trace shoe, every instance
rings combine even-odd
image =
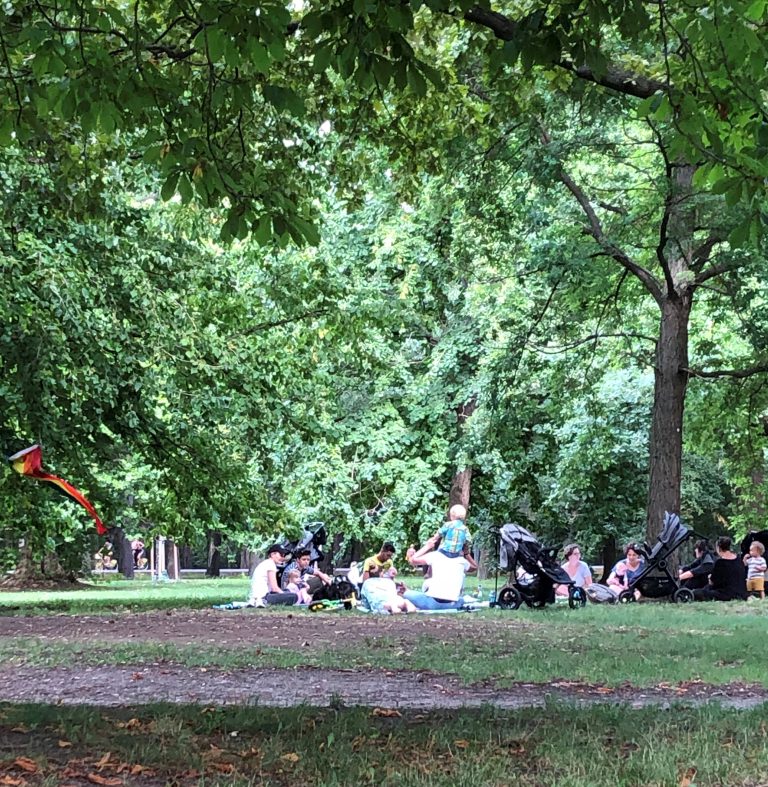
[[[266,604],[263,599],[259,599],[254,602],[253,607],[258,608],[265,608]]]

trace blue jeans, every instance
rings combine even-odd
[[[462,601],[448,602],[438,601],[432,597],[423,592],[414,590],[409,590],[404,593],[404,598],[412,602],[417,609],[430,610],[459,609],[462,605]]]

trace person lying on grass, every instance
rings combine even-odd
[[[363,584],[361,590],[361,596],[371,612],[393,614],[415,612],[416,608],[412,603],[398,593],[398,589],[393,579],[386,572],[382,573],[377,566],[371,566],[369,570],[369,577]]]

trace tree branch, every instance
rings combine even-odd
[[[744,379],[759,374],[768,373],[768,364],[761,364],[741,370],[713,370],[709,371],[686,368],[681,369],[680,371],[686,373],[691,377],[695,377],[705,379],[713,379],[725,377],[729,377],[739,379]]]
[[[572,194],[581,207],[587,217],[588,225],[585,229],[608,255],[639,279],[652,296],[660,306],[664,297],[657,280],[650,272],[634,261],[622,250],[609,241],[605,234],[601,223],[590,201],[582,189],[564,170],[561,165],[558,175],[560,180]],[[550,140],[546,130],[542,129],[542,138],[544,143],[548,144]]]
[[[669,88],[668,83],[646,78],[630,71],[613,66],[609,66],[606,73],[597,75],[587,66],[579,66],[566,59],[552,60],[552,65],[565,69],[580,79],[594,83],[620,93],[640,98],[647,98],[660,91],[666,92]],[[520,25],[503,14],[476,6],[465,13],[464,18],[467,22],[487,28],[500,40],[512,41],[520,34]]]

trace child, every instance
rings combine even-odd
[[[458,504],[451,507],[449,511],[449,521],[438,530],[437,534],[441,539],[439,552],[450,558],[462,557],[465,546],[471,537],[465,523],[467,512],[463,505]]]
[[[287,592],[295,593],[298,598],[297,604],[304,605],[308,605],[312,600],[307,589],[309,585],[301,580],[301,572],[297,569],[292,569],[287,572],[287,583],[285,587]]]
[[[747,567],[747,576],[746,585],[748,593],[757,592],[760,598],[765,598],[764,585],[764,574],[768,567],[764,558],[765,547],[760,541],[753,541],[749,549],[749,553],[743,557],[744,563]]]

